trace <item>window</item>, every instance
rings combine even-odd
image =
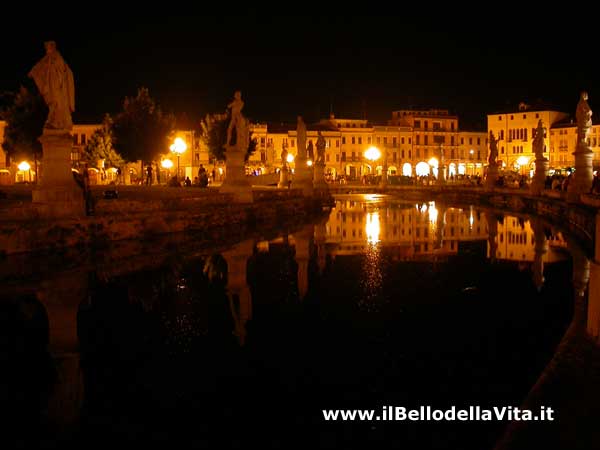
[[[421,127],[421,123],[420,120],[415,120],[414,123],[414,127],[415,129],[419,129]]]
[[[408,158],[412,158],[412,154],[411,150],[408,150]]]
[[[498,119],[500,122],[502,120],[502,116],[499,116]]]
[[[433,122],[433,130],[435,131],[439,131],[441,128],[441,124],[438,122]]]
[[[358,144],[362,144],[362,137],[358,137]]]
[[[472,139],[470,136],[469,141],[469,145],[472,145]]]
[[[340,140],[338,140],[340,139],[336,140],[336,147],[339,147],[340,145]]]
[[[261,147],[265,147],[266,142],[264,137],[261,137],[260,139],[260,143]]]
[[[454,122],[451,122],[451,131],[454,131],[455,127],[455,126]]]
[[[461,138],[461,145],[464,145],[464,138]]]
[[[393,161],[396,162],[397,160],[397,153],[395,152],[393,152]]]
[[[523,130],[524,134],[524,140],[526,141],[528,140],[527,129],[525,129]]]
[[[377,137],[377,144],[380,144],[381,142],[381,137]]]
[[[478,137],[477,140],[477,145],[481,145],[481,138]]]
[[[451,159],[454,159],[455,157],[455,150],[453,149],[451,149]]]
[[[194,155],[194,159],[197,161],[201,160],[200,159],[200,155],[199,153],[195,153]]]
[[[419,158],[420,156],[420,149],[417,148],[416,151],[416,157]]]
[[[383,137],[383,141],[384,145],[387,145],[387,137]]]
[[[481,158],[481,150],[478,150],[477,153],[477,159],[480,160]]]
[[[454,136],[451,136],[450,141],[451,141],[451,145],[454,145]]]
[[[523,119],[526,119],[527,115],[526,117],[526,114],[523,114]]]
[[[401,144],[404,144],[405,142],[405,138],[403,137],[401,137]]]
[[[510,117],[510,120],[513,120],[514,118],[512,114]]]
[[[392,145],[394,148],[397,147],[397,139],[398,138],[394,137],[392,139]]]
[[[295,147],[295,139],[291,139],[291,146],[292,148]]]
[[[420,137],[418,134],[416,137],[416,145],[420,145]]]
[[[424,121],[424,127],[426,131],[428,128],[428,121]]]
[[[535,115],[536,120],[537,119],[539,119],[539,115],[537,112]]]
[[[428,137],[426,134],[424,137],[424,145],[428,145]]]
[[[344,137],[342,137],[342,144],[346,144],[346,138]]]
[[[403,150],[401,150],[401,158],[404,159],[405,157],[405,151]]]
[[[411,144],[412,139],[409,137],[408,140],[408,144]]]
[[[340,158],[340,155],[338,154],[336,154],[336,162],[339,162]]]
[[[368,144],[371,144],[372,139],[373,138],[369,137],[367,139]]]
[[[342,161],[346,161],[346,152],[342,152],[341,155],[341,159]]]
[[[351,143],[354,144],[355,144],[355,138],[353,135],[351,138]]]
[[[75,134],[73,134],[73,145],[77,145],[78,143],[78,136],[75,132]]]

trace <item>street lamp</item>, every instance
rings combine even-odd
[[[372,146],[365,151],[364,156],[367,160],[368,160],[374,165],[375,161],[379,160],[380,159],[382,155],[380,150],[376,147]],[[386,178],[386,173],[383,172],[383,170],[387,170],[384,168],[382,168],[382,184],[384,184],[385,176]]]
[[[180,157],[182,153],[184,153],[187,148],[187,146],[185,142],[182,138],[178,137],[176,138],[175,138],[174,142],[170,147],[171,152],[175,153],[177,156],[177,162],[178,160],[176,179],[178,183],[179,181],[180,158]]]
[[[170,170],[173,166],[173,162],[169,159],[165,159],[161,161],[161,166],[168,171],[168,178],[170,178]]]

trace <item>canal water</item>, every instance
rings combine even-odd
[[[190,446],[205,448],[339,448],[492,449],[508,421],[361,421],[324,421],[323,409],[374,409],[379,415],[383,407],[484,408],[519,406],[552,356],[572,317],[572,263],[564,235],[536,219],[436,203],[403,202],[382,196],[337,196],[334,208],[309,224],[283,228],[242,241],[176,245],[149,244],[142,254],[112,260],[102,249],[92,258],[44,256],[2,264],[2,275],[6,293],[0,313],[6,336],[2,350],[3,397],[12,417],[6,436],[9,443],[25,447],[144,445]]]

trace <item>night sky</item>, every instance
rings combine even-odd
[[[520,12],[512,23],[483,16],[459,20],[443,14],[431,17],[408,11],[399,16],[345,15],[339,14],[272,16],[266,7],[241,16],[209,16],[189,11],[182,4],[174,8],[180,15],[121,12],[94,3],[96,9],[82,8],[27,18],[28,32],[7,31],[12,22],[3,17],[3,61],[0,71],[0,91],[15,90],[44,53],[43,40],[53,40],[74,73],[76,82],[76,104],[75,123],[99,122],[105,112],[117,113],[125,95],[135,95],[138,86],[146,86],[164,109],[197,120],[208,112],[223,112],[235,89],[242,89],[246,115],[256,121],[292,122],[299,113],[311,122],[328,115],[331,105],[337,117],[367,118],[376,123],[387,120],[392,110],[411,107],[441,107],[459,114],[462,127],[486,126],[486,114],[525,102],[544,101],[568,112],[574,112],[581,88],[589,91],[592,110],[596,96],[600,97],[600,72],[596,68],[599,53],[593,24],[579,29],[576,20],[564,15],[532,17]],[[24,23],[12,24],[22,31]],[[587,55],[580,46],[589,47]]]

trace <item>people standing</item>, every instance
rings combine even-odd
[[[150,163],[146,168],[146,185],[151,185],[152,183],[152,167]]]

